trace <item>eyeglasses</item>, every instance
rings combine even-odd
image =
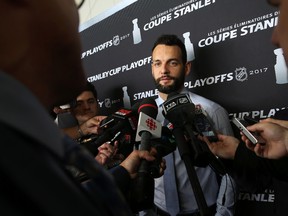
[[[82,6],[85,0],[74,0],[76,5],[78,9]]]

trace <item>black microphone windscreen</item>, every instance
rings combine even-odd
[[[147,98],[143,100],[140,104],[138,109],[138,113],[142,112],[146,114],[151,117],[151,118],[156,119],[158,112],[158,108],[156,103],[154,99],[150,98]]]
[[[179,94],[178,92],[171,92],[170,94],[169,92],[167,99],[169,99]]]
[[[138,110],[141,103],[139,101],[137,102],[131,107],[131,111],[134,113],[138,113]]]

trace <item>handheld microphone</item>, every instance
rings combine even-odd
[[[153,146],[157,151],[156,160],[151,163],[153,164],[150,164],[150,172],[153,177],[156,178],[160,177],[160,163],[162,162],[162,158],[167,155],[175,151],[177,146],[176,142],[171,130],[164,126],[162,126],[162,133],[160,138],[152,139],[151,142],[151,146]]]
[[[210,150],[205,142],[203,142],[196,138],[195,134],[199,133],[202,135],[207,136],[210,141],[217,141],[217,135],[211,123],[205,110],[199,105],[194,105],[191,100],[188,94],[184,94],[170,93],[168,97],[167,101],[163,103],[163,113],[164,117],[168,119],[172,123],[174,127],[173,134],[175,137],[177,143],[182,143],[186,140],[185,137],[187,135],[189,136],[191,143],[186,142],[187,145],[183,145],[177,146],[183,148],[182,150],[178,150],[184,154],[190,151],[194,160],[195,165],[201,167],[205,167],[209,165],[216,171],[221,174],[225,174],[226,172],[224,167],[220,160],[215,157]],[[183,128],[186,133],[183,138]],[[188,149],[190,145],[191,149]]]
[[[155,147],[157,151],[157,155],[162,158],[163,157],[176,150],[177,145],[174,137],[171,130],[164,126],[162,126],[162,131],[161,136],[160,138],[152,139],[151,142],[151,146]]]
[[[100,128],[104,129],[103,130],[103,133],[96,137],[94,141],[89,143],[89,151],[94,155],[96,155],[98,151],[98,147],[102,145],[104,143],[110,141],[112,145],[115,140],[122,140],[122,139],[126,140],[128,135],[129,135],[130,138],[128,140],[129,142],[133,140],[135,136],[135,132],[137,128],[138,113],[137,112],[139,105],[137,102],[131,109],[128,109],[122,108],[117,111],[103,120],[100,124]],[[119,145],[119,148],[121,148],[121,145]],[[131,152],[133,148],[131,146]]]
[[[179,94],[175,92],[171,92],[168,96],[167,100],[162,104],[162,107],[163,111],[162,112],[164,117],[172,123],[174,127],[183,127],[187,124],[190,124],[191,121],[193,121],[195,111],[195,107],[190,98],[188,94]]]
[[[161,134],[162,127],[161,123],[156,121],[155,119],[158,113],[158,109],[155,100],[150,98],[148,98],[143,100],[140,104],[138,111],[140,113],[139,116],[137,131],[136,136],[136,140],[141,140],[140,150],[145,150],[150,151],[151,145],[151,137],[160,138]],[[150,164],[147,160],[142,160],[138,170],[138,175],[136,179],[134,179],[133,185],[133,189],[131,195],[131,204],[132,210],[138,212],[142,210],[152,208],[154,203],[154,179],[150,171]]]
[[[136,141],[141,141],[140,148],[140,150],[145,150],[150,151],[151,145],[151,138],[160,138],[161,136],[162,127],[161,123],[155,120],[157,116],[158,110],[155,100],[150,98],[148,98],[143,100],[139,107],[138,111],[139,113],[139,117],[136,135]],[[143,161],[140,166],[138,172],[148,172],[148,167],[147,169],[148,164],[147,161]]]
[[[185,154],[191,154],[194,159],[195,165],[202,167],[208,165],[208,163],[205,159],[207,154],[197,142],[195,142],[194,122],[195,112],[195,106],[192,102],[188,94],[179,94],[175,92],[171,92],[173,93],[169,94],[167,99],[162,105],[164,117],[172,123],[174,128],[172,132],[176,139],[178,145],[179,151]],[[179,145],[180,143],[182,144],[184,140],[186,140],[185,145]],[[192,144],[188,144],[189,140]],[[186,138],[188,135],[188,141]]]
[[[201,149],[199,145],[194,143],[195,136],[194,135],[193,126],[195,107],[190,98],[188,94],[170,93],[167,99],[162,105],[164,117],[168,120],[173,124],[173,134],[175,137],[178,147],[179,153],[185,165],[187,172],[196,200],[201,215],[208,215],[209,210],[197,175],[194,166],[196,165],[195,160],[197,154],[201,153]],[[200,159],[199,165],[206,161]],[[185,137],[188,136],[188,139]]]

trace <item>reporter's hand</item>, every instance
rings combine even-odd
[[[217,137],[218,137],[218,141],[216,142],[210,142],[207,137],[203,137],[199,136],[198,138],[203,141],[207,144],[211,152],[216,156],[226,159],[234,159],[236,151],[240,142],[238,139],[232,136],[222,135],[223,134],[218,134]]]
[[[113,146],[112,144],[111,146],[110,142],[107,142],[103,144],[98,148],[98,153],[95,158],[101,165],[104,165],[110,162],[112,158],[116,155],[118,148],[118,144],[116,141]]]
[[[136,177],[138,172],[138,169],[140,165],[142,160],[153,161],[155,160],[156,151],[155,148],[151,148],[151,150],[150,152],[142,150],[133,150],[130,154],[120,165],[126,169],[130,175],[130,176],[132,179]]]
[[[283,127],[288,128],[288,121],[284,120],[280,120],[271,118],[267,118],[259,121],[262,122],[268,123],[268,122],[277,124]]]
[[[166,162],[164,158],[162,158],[162,159],[159,166],[160,170],[159,168],[159,175],[156,177],[154,178],[158,178],[164,175],[164,172],[166,168]]]
[[[100,134],[98,133],[102,130],[99,127],[102,120],[108,117],[106,116],[95,116],[89,119],[85,122],[80,125],[80,128],[83,134],[85,135],[96,134]]]
[[[260,135],[263,142],[263,143],[254,145],[244,136],[242,136],[242,140],[245,142],[247,147],[251,150],[255,152],[258,156],[271,159],[278,159],[285,156],[288,156],[288,128],[286,127],[281,126],[282,124],[277,121],[277,123],[271,123],[274,122],[269,119],[253,125],[247,127],[248,130],[252,132],[256,132]],[[280,120],[280,122],[284,122],[282,121]]]

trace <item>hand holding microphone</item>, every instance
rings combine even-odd
[[[162,127],[161,123],[155,120],[157,116],[158,110],[157,106],[154,100],[150,98],[143,100],[138,109],[139,117],[136,135],[136,141],[141,141],[140,148],[140,150],[145,150],[150,151],[151,147],[151,139],[154,138],[160,138],[161,136]],[[141,173],[150,173],[147,161],[143,161],[140,166],[138,172]]]
[[[138,125],[136,135],[136,141],[141,141],[140,150],[149,152],[151,149],[151,138],[161,138],[161,133],[162,127],[161,123],[156,121],[155,119],[158,113],[158,109],[154,99],[148,99],[143,100],[140,104],[138,109],[139,115]],[[150,163],[146,160],[142,160],[139,167],[137,176],[134,180],[133,184],[133,188],[130,199],[132,210],[137,212],[146,209],[152,208],[154,203],[154,179],[151,174]]]
[[[96,137],[87,144],[85,145],[94,156],[98,153],[98,149],[103,143],[110,142],[111,142],[112,145],[117,139],[119,142],[119,152],[121,148],[121,142],[122,140],[126,141],[126,135],[132,137],[131,139],[133,139],[135,135],[135,133],[137,126],[138,114],[137,112],[139,105],[137,102],[131,109],[126,109],[124,108],[120,109],[111,115],[101,121],[99,127],[104,131]],[[129,153],[133,150],[131,146],[131,150]]]

